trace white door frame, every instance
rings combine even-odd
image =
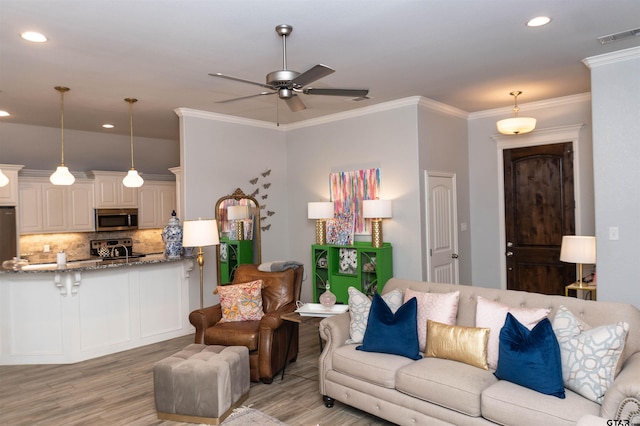
[[[424,175],[425,201],[425,234],[426,242],[427,274],[426,280],[431,282],[432,276],[432,264],[430,230],[430,204],[429,177],[436,177],[450,178],[452,181],[452,202],[453,216],[452,220],[453,242],[453,249],[454,253],[458,253],[458,234],[457,203],[457,178],[455,173],[445,172],[431,171],[425,170]],[[453,284],[459,284],[459,260],[454,262],[454,275]]]
[[[508,149],[542,145],[560,143],[571,142],[573,146],[573,160],[575,215],[575,227],[577,236],[581,234],[580,198],[579,147],[579,133],[584,124],[578,124],[542,129],[523,135],[495,135],[491,136],[497,143],[498,190],[499,188],[498,201],[500,248],[500,273],[501,289],[506,289],[507,284],[506,269],[506,258],[504,254],[506,250],[506,243],[504,191],[504,177],[503,150]]]

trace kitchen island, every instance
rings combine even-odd
[[[0,365],[73,363],[193,333],[188,321],[189,309],[188,276],[194,265],[193,259],[165,259],[163,255],[155,255],[123,262],[70,262],[60,270],[56,265],[30,265],[22,270],[4,270],[0,272]]]

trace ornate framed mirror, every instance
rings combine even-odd
[[[223,285],[232,281],[234,272],[238,265],[245,263],[261,264],[261,239],[260,216],[260,206],[258,202],[253,196],[247,195],[238,187],[234,193],[220,198],[215,205],[215,216],[220,234],[220,244],[216,247],[217,285]]]

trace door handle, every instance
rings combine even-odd
[[[507,241],[507,247],[512,247],[513,245],[513,243],[509,241],[508,243]]]
[[[506,254],[507,257],[512,257],[514,253],[511,251],[507,251]]]
[[[451,258],[454,259],[458,259],[459,257],[460,256],[456,253],[452,253]]]

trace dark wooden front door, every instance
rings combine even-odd
[[[564,286],[575,281],[575,265],[559,261],[562,235],[575,235],[575,214],[572,142],[503,150],[504,168],[506,246],[507,288],[546,294],[564,294]]]

